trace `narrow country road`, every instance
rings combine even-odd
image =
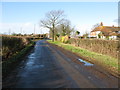
[[[31,51],[29,55],[26,56],[26,57],[14,71],[4,80],[3,81],[3,88],[117,88],[118,86],[118,79],[107,72],[97,67],[96,65],[89,63],[85,65],[85,62],[81,62],[77,59],[81,59],[79,57],[72,53],[68,51],[62,49],[56,46],[49,44],[44,40],[39,40],[41,41],[37,41],[36,46],[35,44],[34,50]]]

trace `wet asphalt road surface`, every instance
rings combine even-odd
[[[3,88],[117,88],[118,86],[118,79],[115,77],[110,75],[102,74],[101,71],[93,71],[96,70],[92,68],[95,66],[90,66],[86,67],[85,65],[71,61],[73,60],[70,60],[76,58],[77,57],[69,52],[65,53],[67,52],[61,53],[63,52],[55,48],[49,44],[44,40],[39,40],[41,41],[37,41],[36,46],[35,44],[34,50],[31,51],[30,54],[25,57],[25,58],[20,64],[8,77],[3,80]]]

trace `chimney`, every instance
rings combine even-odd
[[[100,26],[103,26],[103,22],[102,23],[101,21]]]

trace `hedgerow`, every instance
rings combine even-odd
[[[70,39],[69,40],[69,44],[72,44],[79,47],[87,49],[94,52],[101,53],[102,54],[111,56],[115,58],[118,58],[119,53],[120,49],[120,44],[119,40],[108,40],[94,39],[78,39],[72,38]]]

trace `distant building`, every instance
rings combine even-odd
[[[101,25],[97,27],[93,30],[91,31],[90,36],[91,37],[98,38],[107,39],[105,38],[110,39],[118,39],[116,38],[120,37],[120,27],[110,26],[103,26],[103,22]]]
[[[50,38],[50,37],[49,33],[46,33],[46,37],[49,38]]]

